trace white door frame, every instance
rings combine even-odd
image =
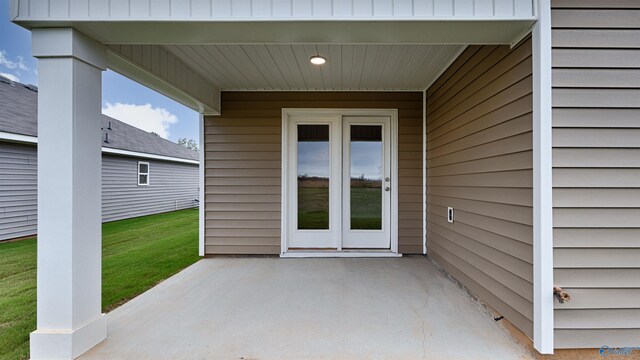
[[[282,108],[282,149],[281,161],[282,165],[281,180],[281,257],[305,257],[348,256],[357,257],[370,256],[374,257],[391,256],[399,256],[398,251],[398,135],[398,109],[326,109],[310,108],[302,109]],[[391,176],[392,180],[391,185],[391,215],[390,219],[391,241],[390,250],[336,251],[329,253],[325,251],[305,251],[299,250],[290,252],[288,241],[288,192],[288,173],[289,131],[289,118],[301,116],[317,117],[326,116],[339,116],[342,121],[342,116],[387,116],[391,118]]]

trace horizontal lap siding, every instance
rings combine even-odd
[[[529,336],[533,332],[532,212],[532,93],[531,40],[527,40],[510,51],[509,46],[469,46],[428,91],[427,106],[427,245],[429,255],[455,277]],[[455,220],[453,224],[446,222],[447,207],[455,208]]]
[[[198,165],[160,161],[138,158],[111,156],[104,155],[102,159],[102,217],[104,222],[165,212],[195,207],[198,203],[193,199],[198,199]],[[149,186],[137,186],[137,167],[138,161],[149,162]]]
[[[32,235],[37,232],[37,148],[33,146],[0,142],[0,240],[4,240]]]
[[[194,207],[198,204],[193,200],[198,198],[198,166],[194,165],[174,163],[144,159],[103,155],[102,160],[102,217],[104,222]],[[32,235],[37,233],[37,147],[32,145],[24,145],[0,142],[0,240],[4,240]],[[150,187],[137,186],[137,160],[150,162]]]
[[[422,151],[422,93],[344,92],[223,92],[222,97],[222,107],[221,116],[205,118],[205,224],[206,228],[205,253],[210,254],[280,254],[281,218],[281,130],[283,108],[344,108],[399,109],[399,151],[398,155],[399,183],[399,251],[403,253],[422,253],[422,171],[421,167]]]
[[[564,288],[572,295],[572,302],[555,305],[555,345],[559,348],[599,347],[604,344],[611,346],[636,346],[640,335],[640,218],[640,3],[634,0],[597,1],[590,0],[554,0],[552,4],[553,46],[553,156],[554,248],[555,283]]]

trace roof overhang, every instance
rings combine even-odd
[[[263,75],[277,72],[278,60],[256,65],[251,53],[242,54],[232,59],[224,59],[228,64],[227,68],[206,62],[207,54],[202,62],[192,61],[179,51],[179,47],[221,45],[301,45],[315,47],[336,45],[437,46],[443,45],[463,47],[472,44],[514,44],[528,34],[536,20],[534,16],[498,18],[494,17],[415,18],[337,19],[285,19],[272,18],[244,20],[176,19],[157,21],[133,19],[104,18],[87,20],[16,18],[17,23],[27,28],[72,27],[108,46],[108,67],[177,101],[201,113],[215,115],[220,113],[220,91],[225,89],[242,90],[286,90],[309,91],[325,90],[372,91],[380,90],[389,91],[423,90],[442,73],[460,51],[449,49],[451,55],[439,59],[417,84],[411,87],[387,86],[389,82],[381,81],[376,86],[332,87],[317,87],[319,80],[308,86],[272,86]],[[210,69],[238,78],[258,77],[266,81],[246,81],[247,84],[260,84],[255,87],[223,84],[208,72]],[[307,51],[296,54],[298,66],[308,60]],[[427,62],[400,62],[397,67],[423,65]],[[396,69],[392,69],[381,78],[394,79]],[[320,78],[313,68],[306,76]],[[289,75],[301,77],[301,73]]]

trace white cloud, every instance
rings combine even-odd
[[[30,69],[24,64],[24,58],[21,56],[17,56],[17,61],[13,61],[7,58],[7,54],[5,50],[0,50],[0,65],[1,65],[9,69],[17,69],[27,71]]]
[[[125,104],[117,102],[116,104],[106,103],[102,109],[102,113],[148,132],[154,132],[164,138],[168,138],[169,134],[169,127],[178,122],[178,118],[167,110],[163,108],[155,108],[148,104],[143,105],[129,104]]]
[[[18,77],[18,76],[8,73],[2,72],[0,72],[0,76],[2,76],[12,81],[16,82],[20,82],[20,80]]]

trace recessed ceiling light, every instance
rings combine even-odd
[[[321,65],[325,63],[326,63],[327,59],[319,55],[315,55],[310,58],[310,62],[315,65]]]

